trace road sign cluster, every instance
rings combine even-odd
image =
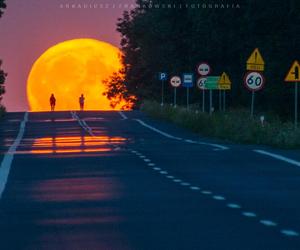
[[[225,98],[226,96],[225,91],[231,90],[232,83],[227,73],[223,72],[220,76],[212,76],[210,75],[212,71],[211,66],[206,62],[201,62],[196,66],[196,71],[199,76],[196,82],[196,86],[202,91],[203,99],[202,108],[204,113],[205,94],[205,90],[209,90],[210,94],[210,106],[212,102],[212,90],[219,90],[219,95],[220,111],[221,109],[221,103],[222,93],[224,94],[223,98],[224,108],[225,111]],[[263,89],[265,85],[266,80],[263,74],[265,67],[265,62],[258,48],[255,48],[246,62],[246,72],[244,78],[244,84],[245,88],[252,92],[251,111],[251,117],[254,113],[254,109],[255,93]],[[170,83],[173,88],[174,86],[174,104],[176,107],[176,89],[181,86],[187,88],[187,108],[189,105],[189,89],[193,87],[195,82],[194,73],[184,73],[181,77],[177,75],[170,77]],[[297,126],[298,110],[298,84],[300,81],[300,65],[299,61],[294,61],[287,74],[284,81],[288,82],[295,83],[295,126]],[[159,75],[159,79],[162,83],[162,106],[163,104],[163,84],[168,78],[168,74],[162,71]]]

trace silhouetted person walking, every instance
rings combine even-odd
[[[83,111],[84,110],[84,106],[85,98],[83,94],[81,94],[81,96],[79,98],[80,110]]]
[[[51,94],[50,101],[51,111],[54,111],[56,103],[56,97],[55,99],[54,94]]]

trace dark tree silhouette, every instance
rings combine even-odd
[[[125,69],[125,80],[129,93],[137,96],[140,101],[147,99],[159,99],[160,84],[157,78],[157,73],[163,71],[173,74],[179,74],[185,72],[195,72],[196,65],[201,61],[208,61],[211,65],[213,70],[212,75],[220,75],[222,71],[226,71],[232,79],[233,88],[229,95],[229,100],[232,107],[249,105],[250,94],[243,86],[243,77],[246,72],[245,64],[252,51],[258,46],[266,62],[266,69],[264,73],[267,81],[265,89],[257,94],[257,106],[264,110],[271,110],[284,116],[290,115],[290,108],[294,99],[292,95],[293,85],[284,83],[284,77],[291,64],[300,54],[300,1],[296,0],[279,1],[275,0],[264,1],[258,0],[248,0],[240,1],[239,8],[220,9],[200,8],[156,8],[155,5],[169,4],[170,0],[138,0],[137,3],[145,7],[124,12],[123,17],[118,20],[117,30],[121,35],[121,45],[123,53],[122,59]],[[191,94],[191,102],[200,102],[200,91],[194,89]],[[172,0],[172,4],[194,4],[194,0]],[[178,95],[178,100],[183,103],[185,91],[179,88]],[[171,101],[172,92],[170,88],[167,92]],[[220,0],[213,3],[224,2]],[[152,8],[147,8],[151,4]]]
[[[2,64],[2,60],[0,60],[0,107],[1,105],[2,96],[5,92],[5,88],[4,85],[7,74],[7,73],[4,72],[1,68]],[[0,18],[3,14],[3,9],[7,8],[6,7],[5,0],[0,0]]]

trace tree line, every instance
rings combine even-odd
[[[4,85],[7,74],[7,73],[3,72],[5,71],[1,69],[2,64],[2,60],[0,60],[0,107],[2,106],[1,103],[2,97],[5,92],[5,88]],[[6,8],[6,5],[5,0],[0,0],[0,18],[2,17],[4,9]]]
[[[122,61],[124,66],[121,76],[107,81],[108,89],[107,93],[111,98],[119,94],[118,89],[122,89],[122,93],[127,98],[134,94],[137,98],[137,106],[145,99],[160,100],[160,84],[158,80],[158,72],[166,72],[170,75],[176,75],[186,72],[196,72],[196,65],[202,61],[208,61],[213,70],[212,75],[219,75],[224,71],[228,73],[232,81],[232,89],[229,93],[230,107],[242,107],[249,106],[250,94],[243,86],[243,78],[246,72],[246,62],[251,53],[256,47],[260,49],[266,63],[264,75],[266,79],[266,84],[264,89],[257,94],[256,105],[262,110],[271,111],[286,118],[290,118],[293,101],[293,84],[284,83],[284,77],[292,63],[296,59],[300,60],[300,1],[296,0],[279,1],[275,0],[264,1],[258,0],[250,0],[238,1],[240,8],[183,8],[152,8],[156,4],[170,4],[170,1],[158,0],[139,0],[135,2],[141,6],[129,11],[125,11],[117,23],[117,30],[121,36]],[[198,103],[201,99],[201,92],[194,88],[191,94],[191,102]],[[172,0],[172,4],[176,6],[183,5],[192,5],[195,0]],[[185,103],[185,92],[183,88],[178,93],[178,99],[180,103]],[[167,86],[167,98],[171,103],[172,95],[171,86]],[[216,4],[218,0],[208,2]]]

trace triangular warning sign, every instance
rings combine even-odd
[[[252,71],[264,71],[264,67],[265,63],[260,52],[258,48],[256,48],[251,55],[247,61],[247,70]]]
[[[220,78],[219,83],[221,85],[227,85],[231,84],[231,82],[228,75],[224,72],[223,72]]]
[[[294,61],[294,62],[289,71],[285,79],[286,82],[300,82],[300,65],[298,61]]]
[[[253,64],[260,65],[264,65],[265,63],[260,52],[258,48],[256,48],[251,55],[247,61],[247,64]]]

